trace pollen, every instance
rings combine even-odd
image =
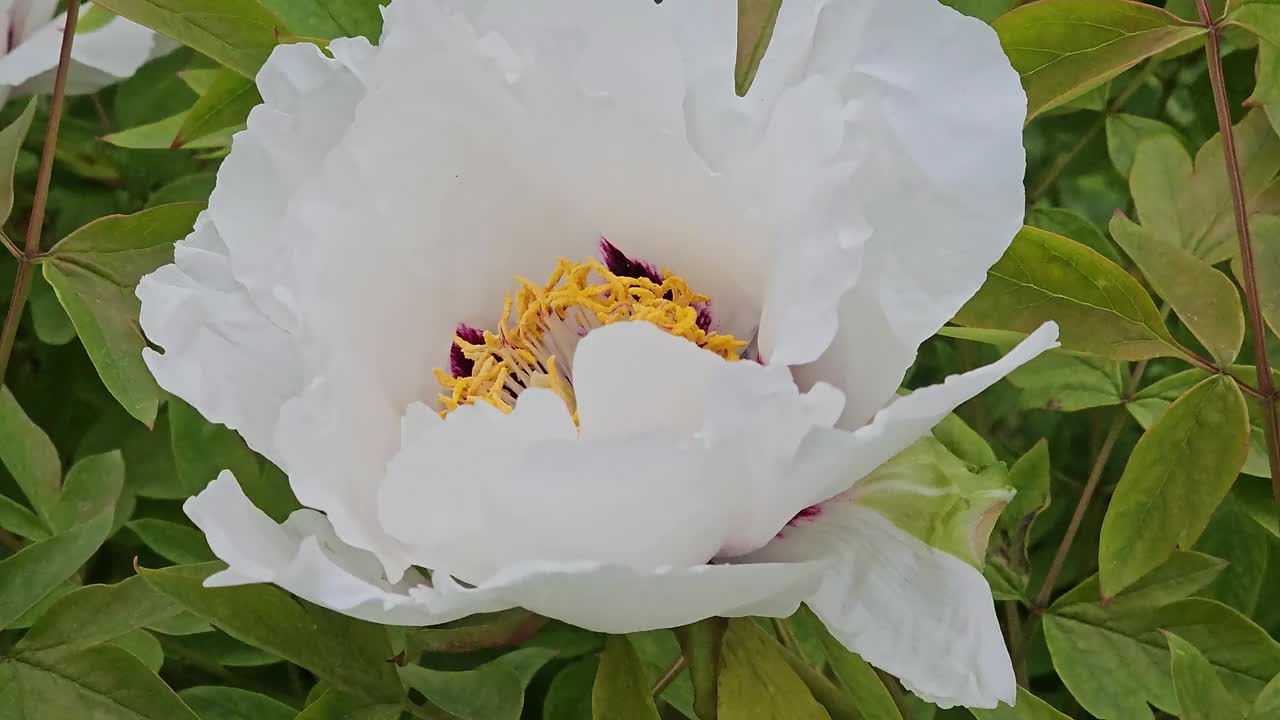
[[[631,267],[648,267],[639,263],[599,262],[593,258],[577,263],[561,258],[545,284],[539,285],[517,277],[518,289],[507,296],[496,331],[481,331],[462,325],[453,339],[451,373],[439,368],[433,371],[440,385],[440,414],[444,416],[463,405],[484,401],[505,412],[511,412],[521,391],[533,387],[550,389],[561,398],[577,420],[572,367],[577,343],[592,330],[618,321],[645,321],[731,361],[738,360],[748,343],[711,330],[707,308],[711,298],[693,291],[684,279],[668,272],[640,271],[634,276],[614,272],[611,268],[624,271]],[[617,253],[606,241],[602,248]]]

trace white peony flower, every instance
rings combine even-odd
[[[42,94],[51,92],[59,60],[66,14],[55,14],[58,0],[0,0],[0,105],[12,94],[21,95]],[[71,94],[89,93],[129,77],[150,58],[175,47],[169,40],[160,38],[152,31],[124,18],[114,17],[101,26],[84,28],[76,38],[72,48],[72,63],[68,75],[67,92]],[[94,7],[90,2],[81,7],[81,18],[88,18]]]
[[[977,290],[1022,223],[1025,96],[991,29],[931,0],[787,0],[750,96],[733,94],[736,1],[396,0],[387,9],[380,47],[355,38],[332,43],[332,59],[308,44],[278,47],[257,78],[263,98],[221,169],[209,208],[169,264],[140,283],[144,332],[165,351],[145,357],[162,386],[233,429],[286,472],[304,509],[279,526],[251,505],[228,472],[185,506],[227,568],[208,584],[274,583],[309,601],[377,623],[429,625],[516,606],[597,631],[620,633],[688,624],[710,616],[786,616],[806,601],[844,644],[942,705],[1013,703],[1015,683],[986,582],[975,567],[1005,490],[970,498],[974,512],[939,511],[946,475],[906,456],[867,476],[917,441],[954,408],[1056,342],[1056,328],[1046,325],[1000,362],[897,399],[894,394],[917,349]],[[951,545],[919,519],[946,515],[968,522]]]

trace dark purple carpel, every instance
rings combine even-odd
[[[474,361],[465,356],[459,344],[455,341],[451,346],[450,357],[450,369],[453,377],[458,378],[470,376],[474,368]],[[456,336],[471,344],[480,344],[484,342],[484,331],[461,323],[456,328]]]
[[[655,267],[645,262],[630,258],[605,238],[600,239],[600,249],[602,260],[608,270],[615,275],[622,277],[641,278],[646,278],[657,284],[662,284],[662,277]]]

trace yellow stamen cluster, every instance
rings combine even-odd
[[[529,387],[549,388],[562,398],[576,418],[576,402],[572,386],[572,359],[577,343],[588,331],[614,322],[639,320],[653,323],[670,334],[684,338],[728,360],[737,360],[747,344],[731,336],[706,331],[698,325],[698,306],[710,299],[693,291],[682,278],[665,272],[661,284],[644,277],[618,277],[595,259],[577,263],[561,259],[545,285],[539,286],[519,277],[520,289],[507,297],[497,333],[485,331],[483,343],[471,343],[460,337],[454,338],[466,358],[475,364],[470,375],[456,378],[439,367],[433,371],[443,390],[440,399],[442,416],[463,405],[481,400],[510,413],[520,392]]]

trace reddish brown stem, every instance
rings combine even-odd
[[[1207,0],[1195,0],[1202,25],[1207,29],[1206,50],[1209,74],[1219,126],[1223,139],[1224,155],[1232,199],[1233,213],[1239,244],[1239,253],[1249,321],[1253,336],[1255,360],[1258,374],[1258,388],[1264,397],[1262,404],[1267,450],[1274,495],[1278,507],[1280,507],[1280,424],[1276,404],[1277,394],[1267,350],[1267,331],[1262,312],[1246,199],[1228,100],[1221,58],[1221,45],[1219,29],[1213,19]]]
[[[10,302],[0,332],[0,384],[3,384],[22,315],[30,293],[35,265],[34,259],[40,254],[40,244],[51,181],[53,162],[64,105],[67,78],[78,19],[81,0],[68,0],[61,48],[37,178],[37,183],[23,251],[17,258],[18,266]]]

